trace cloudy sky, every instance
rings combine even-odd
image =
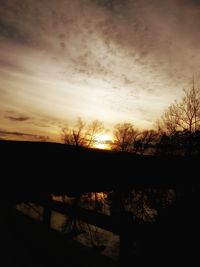
[[[190,87],[194,74],[196,84],[200,83],[200,1],[194,0],[61,0],[0,0],[0,138],[23,139],[39,139],[43,136],[48,136],[52,140],[59,140],[60,128],[73,124],[77,117],[81,117],[86,121],[98,119],[104,122],[107,127],[111,127],[116,123],[125,121],[134,123],[138,128],[152,128],[156,119],[160,117],[163,111],[173,100],[178,99],[182,96],[182,89]]]

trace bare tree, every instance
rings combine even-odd
[[[194,85],[193,85],[192,89],[184,90],[184,95],[180,102],[175,101],[174,103],[169,106],[162,116],[160,122],[161,127],[167,134],[171,135],[175,133],[177,131],[189,131],[190,133],[194,132],[200,128],[200,90],[194,87]]]
[[[135,152],[139,153],[139,154],[143,155],[148,148],[152,145],[152,146],[156,144],[158,137],[158,133],[154,130],[143,130],[139,135],[138,139],[135,141],[134,146]]]
[[[67,144],[78,146],[92,147],[97,139],[101,135],[105,132],[105,128],[102,122],[98,120],[94,120],[93,122],[88,125],[80,118],[78,118],[74,127],[72,128],[63,128],[62,130],[61,137],[64,143]]]
[[[181,123],[180,124],[181,114],[179,107],[179,103],[175,102],[176,103],[171,104],[168,108],[163,114],[161,118],[160,126],[162,130],[170,135],[175,133],[180,127]]]
[[[191,155],[196,148],[195,143],[196,141],[195,134],[200,128],[200,89],[194,87],[194,81],[192,89],[184,90],[184,95],[180,101],[176,101],[168,107],[168,108],[163,114],[161,118],[157,123],[158,129],[159,129],[160,139],[159,143],[157,145],[157,153],[163,153],[173,155]]]
[[[87,145],[88,147],[92,147],[97,139],[105,132],[105,128],[102,122],[98,120],[94,120],[87,128]]]
[[[182,122],[181,125],[184,130],[187,130],[191,132],[195,132],[200,126],[200,90],[195,88],[193,85],[193,88],[190,90],[184,90],[185,94],[179,107],[182,113],[181,122]]]
[[[81,118],[78,118],[74,128],[64,128],[63,127],[61,137],[62,135],[62,139],[66,145],[67,144],[78,146],[85,146],[87,141],[86,136],[86,125]]]
[[[136,139],[138,135],[138,130],[134,128],[133,124],[124,122],[125,123],[120,123],[115,126],[114,133],[114,148],[120,151],[125,152],[129,152],[133,150],[133,146]]]

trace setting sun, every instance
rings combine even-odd
[[[111,136],[110,136],[106,134],[104,134],[100,135],[98,138],[97,137],[93,146],[95,148],[101,149],[105,149],[107,150],[111,149],[111,146],[112,140]]]

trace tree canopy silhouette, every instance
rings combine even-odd
[[[200,128],[200,89],[196,88],[194,86],[190,89],[184,90],[184,95],[180,101],[176,101],[169,106],[164,112],[161,118],[158,123],[159,123],[159,126],[162,131],[167,133],[168,134],[172,134],[176,132],[177,131],[185,131],[194,132]]]
[[[105,128],[102,122],[98,120],[95,120],[88,125],[80,118],[78,118],[73,128],[63,128],[61,133],[61,137],[62,141],[66,144],[77,146],[93,147],[93,146],[100,135],[101,135],[105,132]]]
[[[139,131],[135,128],[133,124],[125,122],[124,123],[120,123],[115,126],[114,131],[114,148],[117,150],[124,152],[129,152],[133,151],[134,143],[139,133]]]
[[[160,140],[157,145],[157,149],[156,153],[160,154],[179,155],[195,155],[199,154],[199,147],[198,142],[199,138],[200,122],[200,89],[196,88],[193,82],[193,87],[190,89],[184,90],[184,94],[180,102],[176,101],[169,106],[164,112],[161,118],[157,123],[158,129],[160,136]]]

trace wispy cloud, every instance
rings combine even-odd
[[[16,121],[20,122],[30,120],[30,117],[21,115],[18,115],[14,116],[6,116],[4,117],[12,121]]]
[[[0,137],[3,139],[19,139],[19,138],[23,140],[28,140],[45,141],[49,139],[49,137],[47,136],[45,136],[32,134],[20,132],[16,132],[0,130]]]
[[[13,130],[24,122],[29,129],[35,125],[39,125],[47,130],[48,124],[45,118],[49,116],[59,120],[73,121],[79,116],[91,120],[96,118],[111,124],[123,120],[132,121],[139,126],[144,127],[149,126],[151,121],[153,126],[154,121],[173,100],[180,97],[182,93],[182,88],[190,86],[190,82],[194,72],[197,83],[200,78],[200,37],[199,33],[200,23],[200,5],[198,0],[170,0],[166,1],[152,0],[72,0],[45,0],[41,1],[29,0],[1,0],[0,11],[0,75],[1,79],[0,90],[0,101],[1,111],[4,119],[8,120],[9,128],[13,125]],[[19,114],[7,114],[6,108],[20,110]]]

